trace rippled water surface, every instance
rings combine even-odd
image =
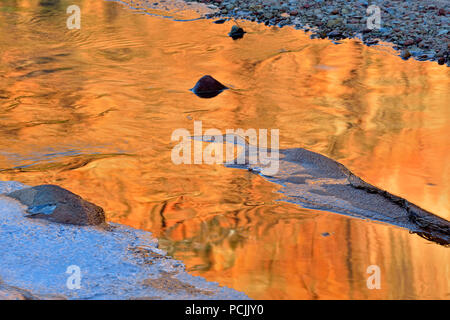
[[[310,40],[308,34],[291,28],[272,28],[248,22],[239,22],[248,32],[242,40],[234,41],[226,35],[233,23],[214,24],[209,20],[177,21],[198,16],[194,11],[182,14],[155,10],[139,11],[120,3],[107,1],[4,0],[0,5],[0,180],[14,180],[33,185],[48,183],[59,184],[103,207],[109,220],[151,231],[170,254],[184,262],[192,273],[245,292],[253,298],[310,299],[343,298],[450,298],[449,249],[409,233],[401,228],[320,211],[309,210],[281,201],[280,187],[244,170],[227,168],[219,165],[174,165],[171,160],[171,133],[179,127],[193,131],[193,121],[202,120],[204,129],[275,128],[280,129],[280,148],[303,148],[320,153],[342,163],[367,182],[400,196],[446,219],[450,220],[450,109],[448,68],[429,62],[403,61],[385,47],[368,48],[351,39],[336,46],[327,40]],[[188,90],[206,73],[232,88],[212,99],[201,99]],[[82,11],[82,30],[67,30],[66,7],[78,3]],[[381,269],[381,290],[369,290],[366,285],[368,265],[378,265]]]

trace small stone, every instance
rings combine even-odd
[[[332,39],[340,39],[342,38],[342,34],[341,32],[337,30],[334,30],[329,33],[328,34],[327,36]]]
[[[229,34],[230,37],[234,40],[240,39],[244,37],[245,31],[243,29],[235,25],[234,24]]]
[[[400,55],[402,59],[406,60],[410,58],[411,57],[411,53],[408,50],[404,49],[406,50],[402,50],[401,55]]]
[[[228,88],[215,79],[211,76],[210,75],[206,75],[201,78],[191,90],[198,96],[202,98],[211,98],[216,96]]]
[[[438,60],[438,64],[440,65],[444,65],[446,60],[444,57],[440,57]]]

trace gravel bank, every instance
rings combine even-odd
[[[207,4],[209,8],[215,9],[215,13],[209,13],[207,17],[229,17],[260,22],[271,26],[275,25],[280,26],[292,25],[296,28],[312,32],[311,38],[330,38],[334,40],[357,37],[361,39],[368,45],[376,45],[379,41],[392,42],[402,58],[406,59],[413,57],[418,60],[430,60],[437,61],[440,65],[450,64],[450,29],[449,25],[450,2],[439,0],[412,1],[398,0],[332,0],[240,0],[185,0],[189,2],[199,2]],[[376,26],[376,20],[373,19],[375,11],[368,13],[368,8],[372,5],[376,5],[380,10],[380,24]]]

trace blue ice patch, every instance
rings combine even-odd
[[[49,215],[53,213],[53,212],[56,208],[56,205],[54,204],[44,204],[46,205],[31,206],[27,209],[27,213],[32,216],[32,215],[41,214]]]

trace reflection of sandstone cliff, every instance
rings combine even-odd
[[[408,233],[378,224],[372,224],[335,215],[317,214],[307,211],[301,211],[288,206],[272,208],[268,206],[241,210],[236,213],[203,221],[199,218],[184,222],[178,225],[175,232],[169,233],[171,239],[179,241],[170,242],[169,248],[178,253],[176,256],[188,262],[195,274],[199,274],[227,285],[244,290],[253,298],[344,299],[387,298],[444,297],[448,289],[448,283],[442,280],[449,276],[447,272],[438,266],[448,259],[448,253],[441,247],[431,247],[420,239],[411,239]],[[366,268],[373,264],[379,265],[382,273],[382,290],[368,290],[366,286]],[[424,283],[436,283],[436,287],[424,285]],[[321,236],[325,232],[330,232],[331,236]],[[288,214],[295,212],[296,218]],[[432,270],[438,273],[428,273]]]
[[[340,216],[299,209],[290,205],[259,204],[243,206],[240,210],[227,211],[209,218],[203,216],[198,208],[196,217],[180,219],[180,214],[183,210],[183,201],[179,201],[177,205],[167,206],[164,211],[166,230],[164,237],[169,240],[165,244],[169,251],[187,262],[193,272],[227,285],[244,290],[253,298],[299,298],[303,299],[350,298],[393,298],[436,297],[445,296],[449,284],[440,280],[447,277],[446,271],[438,266],[449,257],[446,249],[438,246],[431,246],[421,239],[414,239],[405,231],[374,223],[369,223]],[[382,290],[368,290],[366,286],[366,268],[373,264],[379,265],[382,271]],[[255,198],[263,199],[267,191],[257,184],[259,178],[255,178],[253,190]],[[436,287],[424,286],[423,283],[436,283]],[[328,231],[331,236],[321,236]],[[262,197],[256,197],[258,190]],[[430,270],[437,272],[430,274]]]
[[[279,196],[272,193],[278,188],[247,172],[215,166],[174,166],[170,160],[171,134],[177,128],[194,129],[192,120],[202,120],[205,128],[279,128],[281,148],[302,147],[324,154],[343,163],[364,180],[405,198],[449,220],[449,150],[448,71],[434,63],[405,62],[389,54],[349,41],[337,46],[325,40],[313,40],[291,28],[273,29],[247,23],[245,28],[253,33],[236,42],[226,36],[231,24],[217,25],[204,20],[185,23],[128,13],[121,5],[103,1],[82,1],[82,32],[70,31],[54,26],[65,23],[65,13],[48,18],[32,0],[17,2],[32,11],[19,11],[15,17],[23,21],[14,32],[2,32],[1,45],[10,48],[0,53],[5,80],[0,82],[0,150],[1,178],[7,180],[18,180],[31,185],[50,183],[61,185],[103,207],[110,220],[149,230],[162,239],[167,249],[197,273],[248,292],[253,298],[374,298],[445,297],[448,291],[446,268],[442,262],[448,260],[447,251],[398,229],[339,216],[309,211],[275,201]],[[232,88],[214,99],[202,100],[189,92],[196,80],[206,74],[210,74]],[[369,264],[379,264],[384,274],[381,291],[367,291],[365,270]],[[334,233],[329,237],[321,237],[322,232]]]

